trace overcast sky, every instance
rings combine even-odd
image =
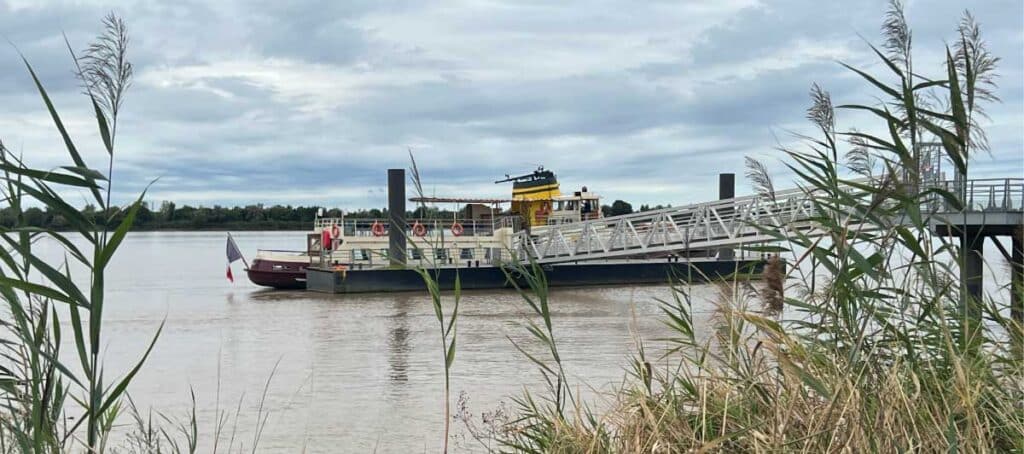
[[[61,34],[65,32],[75,49],[83,49],[99,30],[101,16],[112,10],[128,21],[135,75],[120,128],[114,190],[123,201],[160,176],[149,199],[206,204],[323,204],[348,208],[384,206],[386,168],[409,166],[407,147],[415,152],[428,191],[437,195],[507,196],[511,188],[492,182],[507,173],[528,172],[540,164],[557,172],[565,190],[585,184],[610,200],[678,204],[716,197],[718,172],[743,172],[743,156],[754,156],[781,168],[776,142],[790,142],[788,130],[804,130],[808,88],[815,81],[831,92],[835,103],[871,102],[877,94],[836,62],[842,61],[885,75],[862,38],[878,44],[884,1],[748,0],[619,2],[615,1],[287,1],[47,2],[31,0],[0,1],[0,35],[18,47],[33,64],[93,167],[106,167],[87,101],[81,96]],[[1000,104],[989,108],[992,153],[971,163],[974,176],[1024,176],[1024,9],[1020,0],[956,1],[908,1],[918,72],[942,77],[941,59],[966,3],[970,5],[1000,63]],[[62,145],[12,45],[0,44],[0,139],[38,166],[65,165]],[[877,121],[839,112],[840,128],[878,129]],[[776,186],[790,186],[782,174]],[[741,177],[739,193],[748,192]]]

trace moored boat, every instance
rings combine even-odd
[[[495,183],[513,182],[512,199],[490,199],[447,197],[418,197],[409,200],[423,204],[449,203],[459,206],[458,217],[450,219],[407,219],[401,233],[407,240],[406,263],[410,266],[464,266],[469,267],[492,266],[507,258],[515,233],[525,229],[539,233],[548,225],[600,218],[600,197],[585,189],[563,195],[553,172],[541,168],[532,173],[517,177],[510,177]],[[383,269],[389,266],[389,236],[392,232],[389,219],[358,219],[346,217],[323,217],[322,212],[314,219],[312,231],[306,234],[304,251],[259,250],[246,271],[250,281],[258,285],[276,288],[306,288],[306,269],[311,266],[332,267],[340,271]]]

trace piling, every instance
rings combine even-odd
[[[388,169],[388,197],[389,227],[388,231],[389,243],[389,259],[392,266],[404,267],[406,263],[406,248],[407,242],[406,231],[407,225],[405,217],[406,208],[405,181],[405,169]]]
[[[963,268],[961,272],[961,278],[964,295],[969,299],[966,303],[966,309],[973,320],[980,317],[980,311],[972,310],[978,308],[983,297],[984,254],[983,247],[985,237],[976,234],[966,236],[961,239],[962,252],[964,256]]]
[[[1012,245],[1011,258],[1011,318],[1016,325],[1016,339],[1018,351],[1020,352],[1024,351],[1024,330],[1024,225],[1018,227],[1012,236],[1011,247]]]
[[[719,173],[719,200],[733,199],[735,196],[735,173]],[[724,248],[719,250],[718,255],[718,260],[733,260],[735,254],[733,248]],[[719,208],[719,216],[726,217],[732,215],[733,209],[731,206]]]

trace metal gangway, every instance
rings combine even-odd
[[[513,249],[523,261],[532,260],[542,264],[549,264],[590,260],[617,259],[686,253],[690,251],[724,249],[775,241],[778,237],[770,231],[797,231],[814,229],[812,200],[806,191],[799,188],[775,193],[774,197],[755,195],[648,211],[581,222],[540,227],[529,231],[519,231],[513,238]],[[967,203],[964,211],[987,211],[1020,212],[1024,209],[1024,179],[998,179],[972,180],[965,182],[938,182],[937,186],[960,193]],[[950,213],[951,209],[937,198],[925,201],[922,209],[931,213]]]

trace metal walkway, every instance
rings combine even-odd
[[[774,241],[775,237],[764,232],[764,228],[803,230],[813,229],[811,200],[803,190],[795,189],[776,193],[774,199],[758,196],[749,196],[604,218],[590,221],[540,227],[531,232],[519,231],[513,239],[513,248],[525,261],[529,256],[539,263],[558,263],[678,253],[719,248],[735,248],[740,246]],[[968,203],[966,211],[999,212],[1021,212],[1024,208],[1024,179],[969,180],[964,189]],[[932,200],[925,209],[933,213],[952,213],[941,203]],[[950,182],[942,182],[944,188],[953,189]]]

